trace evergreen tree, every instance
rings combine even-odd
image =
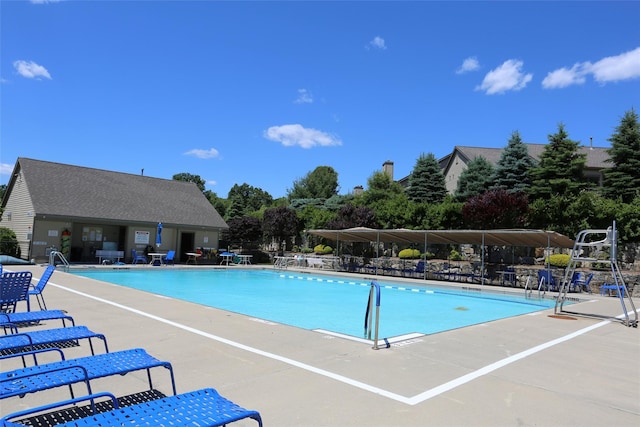
[[[493,178],[493,187],[497,189],[503,189],[509,192],[520,192],[527,191],[531,183],[529,171],[536,166],[536,162],[529,155],[527,147],[522,141],[518,131],[514,131],[509,140],[506,148],[502,152],[501,157],[496,166]]]
[[[531,170],[532,183],[529,189],[529,194],[532,200],[539,199],[548,199],[553,195],[560,195],[570,197],[575,196],[587,186],[583,173],[587,155],[578,153],[579,143],[569,139],[563,124],[559,124],[557,133],[548,135],[549,141],[541,155],[539,165]]]
[[[421,154],[417,160],[409,179],[409,186],[406,191],[409,199],[415,202],[441,202],[447,194],[444,175],[438,162],[432,153],[428,153],[427,155]]]
[[[604,170],[604,194],[608,197],[614,199],[619,198],[626,203],[631,203],[635,197],[640,196],[640,126],[638,120],[638,114],[632,109],[626,112],[614,134],[609,139],[613,147],[606,150],[611,157],[608,161],[612,162],[613,166]]]
[[[262,207],[269,206],[273,203],[273,197],[267,192],[259,188],[254,187],[248,184],[244,183],[241,185],[235,184],[230,190],[228,194],[228,199],[229,205],[226,211],[225,219],[231,219],[249,215],[250,214],[261,209]]]
[[[455,196],[458,201],[464,202],[470,197],[481,195],[488,190],[492,183],[492,177],[494,173],[494,168],[483,156],[477,156],[467,164],[467,168],[462,171],[458,180]]]
[[[380,171],[376,171],[367,179],[367,189],[360,197],[362,200],[364,205],[369,206],[378,201],[387,199],[399,194],[404,194],[403,188],[397,182],[393,181],[387,173]]]

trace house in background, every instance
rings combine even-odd
[[[468,163],[476,157],[480,156],[484,158],[495,167],[498,163],[505,148],[491,148],[460,146],[455,146],[451,153],[438,160],[444,174],[447,191],[451,194],[455,193],[460,175],[466,168]],[[584,171],[585,178],[602,186],[603,176],[603,169],[612,166],[605,161],[611,157],[606,153],[607,148],[597,147],[587,147],[581,146],[578,151],[582,154],[586,154],[586,161]],[[546,145],[544,144],[532,144],[526,143],[525,145],[528,149],[529,156],[537,162]],[[410,175],[403,178],[398,181],[404,188],[408,188]]]
[[[193,252],[196,248],[217,249],[220,235],[228,226],[195,183],[163,179],[24,158],[18,158],[2,201],[2,215],[0,226],[14,230],[20,247],[22,258],[44,261],[52,249],[61,251],[70,262],[97,262],[96,250],[124,251],[126,261],[130,262],[132,248],[143,253],[148,246],[155,248],[157,224],[163,223],[161,251],[176,250],[176,258],[184,262],[187,258],[186,252]]]

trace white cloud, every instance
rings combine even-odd
[[[465,59],[460,67],[456,70],[456,74],[461,74],[477,70],[480,66],[478,60],[474,57],[470,57]]]
[[[571,69],[563,68],[555,70],[547,74],[542,83],[543,88],[562,88],[576,84],[583,84],[586,80],[584,67],[580,64],[575,64]]]
[[[272,126],[263,133],[264,137],[269,140],[282,143],[285,146],[298,146],[307,149],[317,146],[331,146],[342,145],[342,141],[334,136],[318,130],[310,128],[305,128],[299,124],[290,124],[279,126]]]
[[[216,186],[217,185],[217,181],[213,180],[208,180],[207,179],[206,184],[213,186]]]
[[[586,76],[592,75],[595,81],[603,83],[632,79],[640,77],[640,47],[616,56],[606,57],[594,63],[588,62],[577,63],[570,69],[565,67],[549,72],[541,84],[545,89],[562,88],[576,84],[583,84],[586,80]]]
[[[44,77],[48,79],[52,79],[50,75],[46,68],[32,61],[17,60],[13,62],[14,67],[18,73],[22,76],[26,78],[35,78]]]
[[[387,48],[384,39],[378,36],[376,36],[371,40],[367,46],[367,49],[372,48],[382,50],[386,50]]]
[[[12,173],[14,166],[15,165],[4,163],[0,163],[0,175],[9,175]]]
[[[313,97],[311,93],[306,89],[298,89],[298,97],[294,102],[294,103],[299,104],[309,103],[313,103]]]
[[[631,79],[640,77],[640,47],[631,51],[623,53],[619,55],[604,58],[593,64],[585,63],[585,67],[593,76],[596,81],[603,83],[615,81]]]
[[[207,150],[201,149],[193,149],[188,151],[184,153],[184,155],[193,156],[198,157],[196,158],[204,159],[215,158],[219,156],[219,154],[218,150],[217,150],[213,148]]]
[[[501,65],[488,73],[484,78],[482,84],[476,87],[476,90],[484,91],[487,95],[496,94],[502,94],[508,91],[519,90],[525,87],[532,79],[532,73],[526,74],[522,72],[523,62],[511,59],[506,61]]]

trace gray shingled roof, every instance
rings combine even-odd
[[[18,163],[31,196],[36,214],[78,218],[87,218],[118,221],[154,223],[161,222],[167,225],[228,228],[226,223],[195,184],[185,182],[69,165],[25,158],[19,158]]]
[[[489,148],[462,146],[455,146],[454,151],[456,150],[464,157],[466,162],[473,160],[476,156],[481,156],[494,165],[499,161],[504,148]],[[587,154],[585,167],[599,169],[611,167],[611,163],[606,163],[605,160],[611,157],[606,153],[607,148],[597,147],[588,147],[580,146],[578,151],[583,154]],[[547,144],[534,144],[526,143],[529,155],[534,159],[538,161]]]

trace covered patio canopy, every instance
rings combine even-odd
[[[557,232],[541,230],[521,229],[471,230],[420,230],[398,229],[374,229],[363,227],[357,227],[348,229],[336,230],[319,229],[307,230],[307,233],[340,242],[385,242],[408,243],[443,244],[469,244],[503,246],[547,247],[572,248],[575,242],[568,237]]]

